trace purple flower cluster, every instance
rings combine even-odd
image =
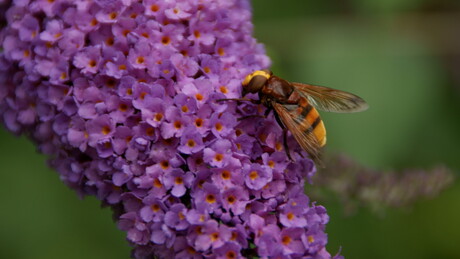
[[[336,200],[340,200],[345,214],[352,214],[362,207],[368,208],[373,212],[379,214],[383,214],[387,208],[410,208],[413,204],[422,199],[433,198],[452,185],[456,178],[453,170],[443,165],[439,165],[430,169],[425,169],[407,168],[400,170],[380,170],[361,165],[356,161],[344,154],[338,154],[328,157],[327,163],[328,167],[323,170],[321,174],[314,175],[313,180],[316,184],[309,189],[309,193],[312,197],[323,200],[330,198],[333,193]]]
[[[273,118],[237,120],[243,116],[263,113],[264,107],[250,103],[216,102],[217,99],[241,97],[241,80],[252,71],[269,67],[269,61],[262,48],[252,36],[251,12],[248,0],[36,0],[18,0],[6,5],[0,37],[2,49],[0,56],[0,120],[8,130],[16,134],[25,134],[35,141],[40,151],[51,156],[51,164],[59,173],[62,181],[82,195],[95,195],[105,204],[113,207],[119,227],[127,233],[127,238],[134,247],[134,258],[238,258],[249,257],[272,258],[331,258],[325,248],[327,237],[324,230],[328,217],[324,208],[311,203],[303,191],[304,180],[315,173],[314,163],[304,155],[291,137],[294,163],[289,162],[283,149],[281,130]]]

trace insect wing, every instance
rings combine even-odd
[[[368,108],[368,104],[361,98],[353,94],[347,92],[325,87],[299,83],[291,83],[295,88],[298,93],[308,99],[309,103],[316,108],[320,110],[331,112],[348,113],[364,111]]]
[[[301,147],[305,150],[316,163],[320,165],[320,145],[313,132],[309,131],[311,125],[303,118],[299,118],[298,114],[294,110],[290,110],[284,105],[276,102],[272,102],[272,105],[275,110],[281,121],[284,125],[292,134]]]

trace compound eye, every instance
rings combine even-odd
[[[262,69],[264,70],[260,70],[264,73],[264,76],[269,77],[273,75],[272,71],[267,69]]]
[[[272,75],[271,71],[267,70],[258,70],[246,76],[243,82],[242,81],[243,91],[243,95],[248,92],[255,93],[259,91],[267,82],[268,80]]]
[[[250,74],[246,76],[242,83],[243,86],[247,86],[254,77],[259,76],[265,77],[267,80],[272,76],[272,72],[269,70],[266,69],[262,70],[257,70]]]
[[[248,86],[248,85],[253,77],[254,77],[254,73],[250,74],[248,74],[243,81],[242,84],[244,87]]]
[[[267,77],[260,75],[255,75],[257,76],[253,76],[252,78],[249,82],[246,88],[247,88],[247,91],[253,93],[257,92],[267,83],[268,79]]]

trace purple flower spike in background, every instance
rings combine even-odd
[[[271,64],[262,47],[252,36],[250,0],[193,1],[189,0],[147,1],[115,0],[54,1],[12,1],[6,10],[6,25],[0,32],[2,48],[0,56],[0,120],[10,132],[30,136],[40,151],[50,156],[51,164],[59,173],[62,181],[82,195],[95,195],[106,205],[116,208],[115,218],[132,246],[134,258],[244,258],[332,258],[325,248],[327,236],[324,232],[328,217],[323,207],[311,202],[303,192],[303,185],[315,172],[314,164],[297,144],[290,149],[296,162],[290,162],[283,149],[282,131],[271,114],[267,119],[237,120],[243,116],[264,114],[263,108],[251,103],[219,102],[215,100],[241,97],[241,80],[255,70],[266,69]]]

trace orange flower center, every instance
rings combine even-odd
[[[221,175],[222,179],[227,180],[229,180],[231,178],[231,174],[230,171],[226,170],[222,171]]]
[[[176,129],[180,129],[182,127],[182,123],[180,121],[176,121],[174,122],[174,126]]]
[[[219,239],[219,233],[217,232],[215,232],[210,235],[211,237],[211,241],[213,242]]]
[[[112,20],[116,19],[118,15],[116,12],[113,12],[109,14],[109,18]]]
[[[236,252],[231,250],[229,252],[228,250],[226,254],[225,255],[226,259],[232,259],[237,258]]]
[[[283,148],[283,147],[282,143],[278,142],[275,144],[275,147],[277,151],[281,151]]]
[[[228,93],[228,90],[226,86],[222,86],[219,88],[222,93],[224,94]]]
[[[155,178],[154,181],[153,186],[157,188],[162,188],[163,186],[161,182],[160,182],[158,178]]]
[[[208,194],[206,197],[206,202],[207,202],[211,204],[217,201],[216,200],[216,199],[214,195],[212,194]]]
[[[90,60],[88,64],[90,67],[95,67],[97,64],[98,63],[94,60]]]
[[[98,23],[97,19],[93,18],[90,23],[91,26],[96,26]]]
[[[282,239],[282,243],[285,245],[287,245],[291,243],[292,239],[288,236],[283,236]]]
[[[170,165],[169,166],[169,161],[165,160],[161,162],[160,165],[163,169],[168,169]]]
[[[187,141],[187,146],[192,147],[194,147],[196,144],[194,140],[191,139]]]
[[[168,45],[170,43],[171,39],[167,36],[163,36],[161,40],[162,44],[164,45]]]
[[[151,205],[151,210],[155,212],[158,212],[160,210],[160,206],[158,204],[155,204]]]
[[[227,201],[229,204],[233,204],[236,200],[235,196],[231,195],[227,197]]]
[[[236,136],[238,136],[242,135],[243,131],[240,129],[236,129],[235,132]]]
[[[223,129],[223,125],[219,122],[218,121],[215,125],[215,127],[217,131],[221,131]]]
[[[136,61],[137,64],[143,64],[145,61],[144,57],[141,56],[137,58]]]
[[[159,6],[155,4],[154,4],[150,6],[150,10],[153,12],[157,12],[159,10]]]
[[[176,177],[175,180],[175,184],[179,185],[183,184],[183,178],[181,177]]]
[[[197,118],[195,121],[196,128],[197,127],[201,127],[203,124],[203,120],[201,118]]]
[[[156,122],[157,121],[158,121],[162,120],[163,116],[164,115],[160,113],[156,113],[154,118]]]
[[[223,160],[224,156],[221,154],[217,153],[214,158],[214,160],[218,161],[216,162],[221,162]]]
[[[114,43],[114,38],[113,37],[109,37],[106,41],[106,43],[108,46],[112,46]]]
[[[102,131],[101,129],[102,134],[107,135],[109,134],[111,130],[109,126],[105,125],[107,126],[102,127]]]
[[[258,172],[256,171],[251,171],[249,175],[249,176],[251,180],[256,180],[254,179],[258,178]]]
[[[195,96],[198,101],[202,101],[203,100],[203,96],[201,94],[197,93]]]
[[[128,109],[128,105],[123,103],[122,102],[119,106],[119,110],[123,112],[126,112]]]

